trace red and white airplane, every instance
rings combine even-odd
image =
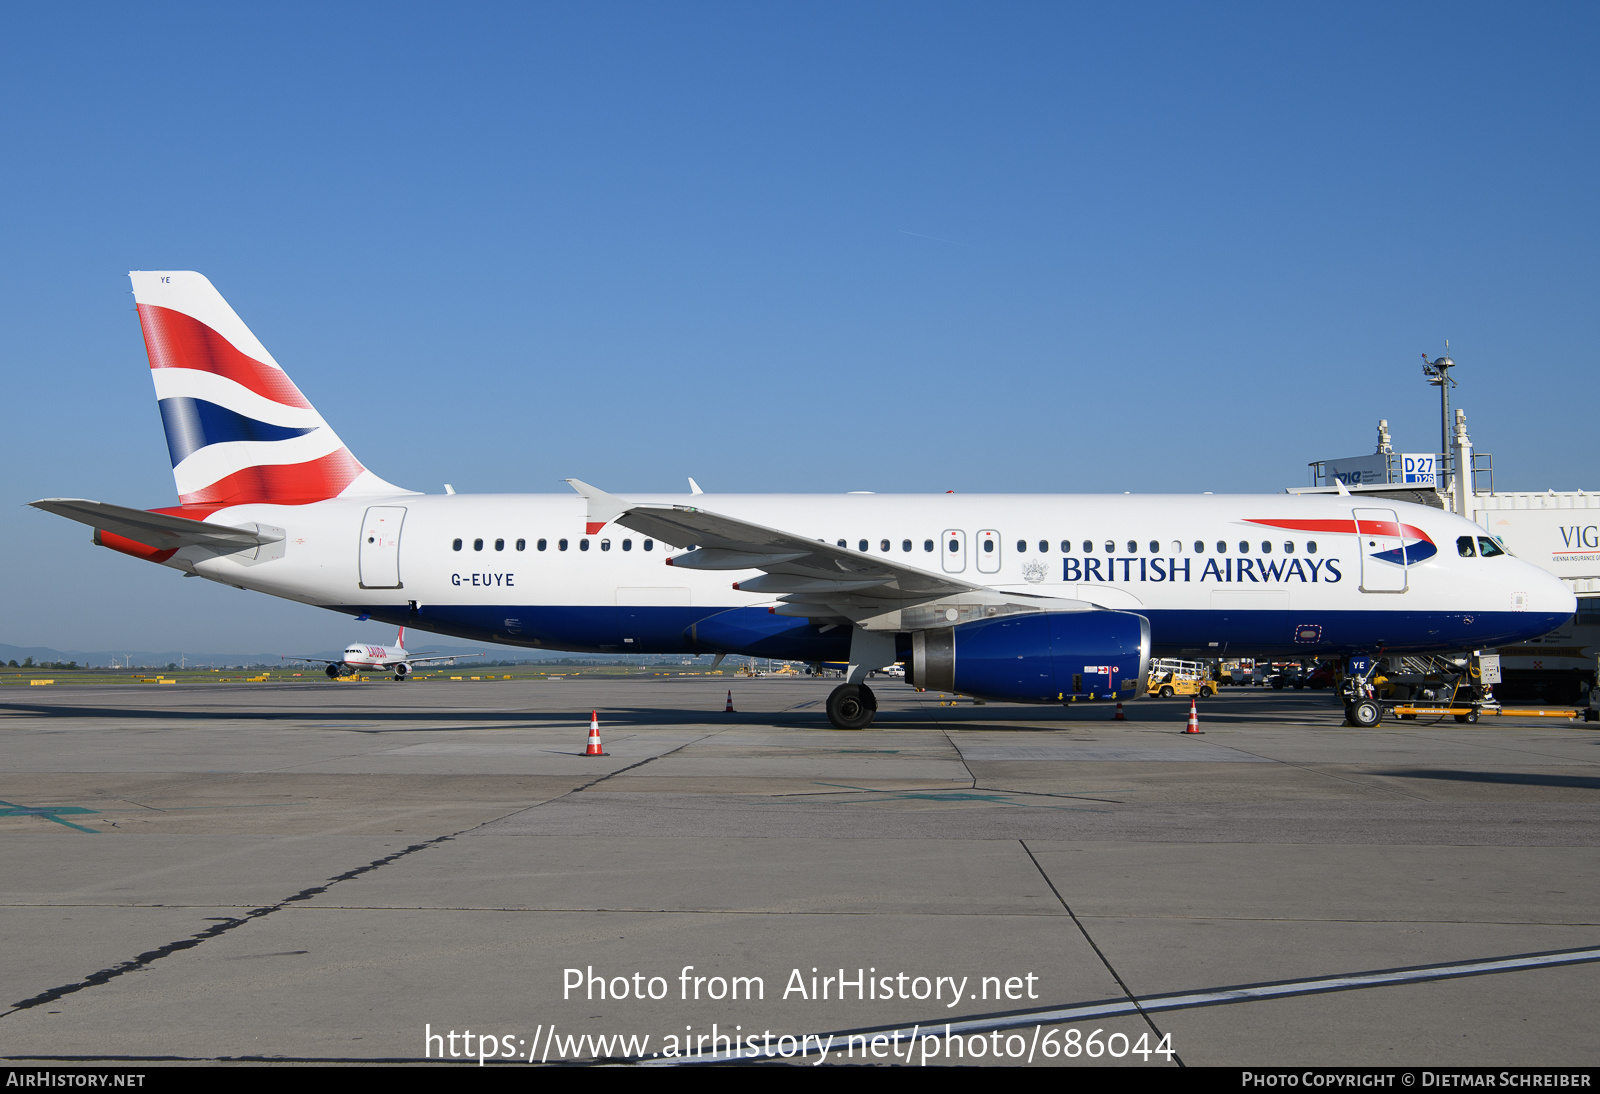
[[[1289,657],[1455,651],[1516,643],[1552,630],[1575,612],[1575,596],[1553,575],[1513,557],[1482,527],[1441,509],[1345,496],[919,495],[613,495],[572,478],[573,495],[424,495],[390,484],[364,468],[207,279],[191,271],[131,273],[180,504],[148,511],[75,498],[42,499],[34,506],[92,526],[96,544],[192,575],[357,616],[476,640],[554,650],[645,653],[729,653],[850,665],[826,706],[835,726],[858,729],[871,722],[877,703],[865,680],[870,672],[903,662],[913,685],[998,701],[1048,703],[1139,694],[1151,655]],[[1351,720],[1370,725],[1382,710],[1351,701]]]
[[[396,681],[404,681],[412,674],[415,665],[436,662],[454,662],[459,658],[485,656],[481,654],[436,655],[411,653],[404,648],[405,627],[398,630],[395,646],[353,643],[347,647],[340,659],[327,659],[304,656],[285,656],[284,660],[322,663],[326,665],[326,673],[331,679],[362,672],[391,673]]]

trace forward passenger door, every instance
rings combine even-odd
[[[1361,591],[1368,593],[1406,592],[1408,575],[1404,542],[1396,512],[1392,510],[1356,508],[1353,513],[1357,523],[1358,547],[1361,553]]]

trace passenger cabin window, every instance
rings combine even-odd
[[[632,550],[632,543],[631,539],[624,539],[621,544],[622,550],[626,552]]]
[[[858,547],[859,551],[864,552],[868,551],[869,547],[869,542],[864,538],[858,541]]]
[[[611,543],[609,539],[602,539],[600,542],[600,549],[603,551],[609,551],[611,547]]]
[[[958,553],[960,549],[960,542],[956,539],[952,537],[947,544],[949,552],[954,553]]]
[[[520,552],[525,551],[526,547],[526,540],[520,537],[515,544],[515,549]]]
[[[1038,545],[1039,553],[1048,553],[1049,548],[1048,545],[1048,541],[1044,540],[1040,540]]]
[[[889,539],[885,538],[880,541],[880,551],[885,553],[891,551],[891,543]]]
[[[503,538],[498,538],[495,540],[494,549],[497,551],[504,551],[505,542]]]
[[[1263,541],[1261,545],[1261,551],[1263,554],[1270,553],[1271,549],[1271,543],[1268,541]]]
[[[934,541],[930,539],[925,539],[923,547],[925,552],[932,552],[934,549]]]
[[[1285,541],[1283,548],[1285,554],[1294,554],[1294,545],[1292,541]]]
[[[1092,541],[1086,539],[1083,543],[1083,552],[1087,554],[1093,552],[1093,545]]]
[[[1196,554],[1204,553],[1204,542],[1196,540],[1194,544],[1194,550]]]
[[[1492,539],[1485,537],[1478,537],[1479,555],[1485,558],[1509,554]]]
[[[1115,554],[1115,542],[1107,540],[1105,544],[1106,554]]]
[[[473,547],[475,551],[483,551],[484,541],[480,538],[476,538],[473,543]]]
[[[653,540],[647,538],[643,543],[643,550],[647,552],[653,551]]]
[[[547,549],[547,539],[542,538],[537,541],[536,546],[537,550],[542,552]]]
[[[461,551],[463,546],[463,541],[459,538],[453,539],[452,548],[455,551]]]
[[[1127,545],[1128,554],[1136,554],[1138,549],[1138,545],[1136,541],[1130,540]]]
[[[558,541],[558,550],[563,552],[568,550],[569,542],[567,539],[563,538]]]
[[[1249,545],[1248,541],[1240,541],[1239,548],[1241,554],[1247,554],[1249,550]]]
[[[1155,540],[1151,540],[1149,544],[1150,553],[1155,554],[1159,553],[1160,548],[1159,541]]]
[[[1316,541],[1308,541],[1306,548],[1307,553],[1314,554],[1317,552],[1317,546]]]
[[[1018,553],[1025,553],[1027,549],[1026,540],[1018,539],[1016,548]]]
[[[912,541],[908,539],[902,540],[902,551],[906,553],[911,552],[913,548]]]
[[[983,549],[985,553],[993,553],[995,544],[993,540],[984,540],[983,545]]]
[[[1227,548],[1226,541],[1217,541],[1217,553],[1225,553]]]
[[[847,548],[847,541],[841,538],[837,542],[837,547],[842,548]]]
[[[586,552],[589,548],[589,541],[586,537],[579,540],[579,550]]]
[[[1458,554],[1462,557],[1470,558],[1475,557],[1474,540],[1473,536],[1462,536],[1457,539]]]
[[[1063,554],[1067,554],[1071,553],[1072,547],[1070,541],[1063,539],[1060,544],[1060,549]]]

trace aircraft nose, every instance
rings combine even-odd
[[[1528,593],[1530,600],[1528,610],[1565,615],[1571,615],[1577,611],[1576,595],[1561,579],[1540,568],[1525,563],[1532,572],[1533,586]]]
[[[1516,560],[1520,568],[1513,581],[1512,601],[1526,617],[1528,635],[1533,636],[1546,633],[1565,623],[1577,610],[1576,596],[1559,578],[1532,564]]]

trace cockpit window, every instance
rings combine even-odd
[[[1461,557],[1468,558],[1475,557],[1474,541],[1474,537],[1470,536],[1460,536],[1457,541],[1458,552]]]
[[[1487,537],[1478,537],[1479,552],[1482,557],[1488,558],[1508,554],[1505,550],[1492,539]]]

